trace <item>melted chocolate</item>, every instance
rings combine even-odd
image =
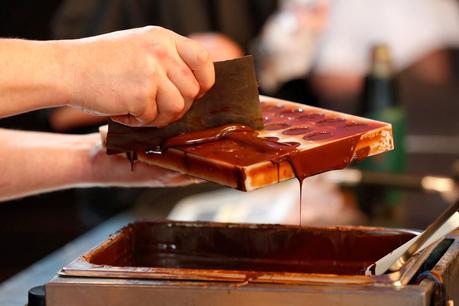
[[[179,147],[183,146],[196,145],[204,143],[217,141],[226,137],[235,132],[246,132],[254,134],[255,137],[257,134],[253,129],[247,126],[239,124],[229,124],[217,127],[199,131],[197,131],[179,135],[168,139],[161,145],[162,151],[171,147]]]
[[[283,174],[287,171],[293,171],[300,184],[300,221],[301,215],[302,182],[304,178],[324,171],[343,168],[349,164],[354,156],[361,159],[367,156],[370,148],[364,147],[355,152],[355,147],[362,133],[384,125],[377,122],[348,120],[336,113],[330,113],[314,108],[300,107],[296,104],[281,104],[269,102],[261,102],[261,108],[265,122],[269,121],[264,132],[269,131],[268,135],[260,136],[260,132],[240,124],[229,124],[203,130],[194,131],[170,137],[159,146],[147,147],[145,153],[149,159],[161,159],[174,169],[202,177],[211,177],[223,184],[245,190],[247,169],[251,168],[251,179],[255,176],[262,181],[267,174],[251,166],[261,163],[271,162],[275,171],[271,171],[269,175],[277,174],[277,182],[281,177],[280,169],[287,161],[291,166],[292,170],[283,169]],[[138,133],[132,133],[133,147],[137,144],[148,144],[152,136],[143,130]],[[276,181],[276,177],[265,179],[270,183]],[[127,141],[123,147],[131,147]],[[131,139],[119,137],[123,141]],[[268,169],[261,167],[264,172]]]
[[[125,227],[113,238],[109,247],[100,247],[85,257],[88,262],[95,265],[103,265],[123,267],[177,268],[198,269],[236,270],[254,272],[282,272],[315,273],[346,275],[362,275],[366,267],[413,237],[413,234],[401,231],[358,227],[320,228],[274,225],[234,224],[196,222],[198,223],[164,221],[166,222],[138,222]]]
[[[359,135],[347,138],[341,141],[318,147],[308,150],[306,156],[294,146],[266,138],[259,138],[257,132],[243,125],[226,125],[221,127],[198,131],[178,136],[168,139],[164,145],[164,149],[179,147],[186,153],[191,153],[211,159],[218,159],[235,165],[238,188],[244,187],[244,172],[237,168],[269,160],[279,169],[279,163],[285,160],[289,162],[300,184],[300,201],[299,206],[300,210],[299,217],[301,226],[302,192],[302,184],[305,177],[318,173],[326,169],[334,168],[336,169],[343,168],[351,162],[355,146],[360,137]],[[290,129],[283,132],[289,132],[291,136],[305,133],[311,130],[310,128],[299,128],[297,129]],[[345,120],[327,119],[328,124],[342,124]],[[317,135],[322,137],[325,135],[331,137],[327,132]],[[315,140],[323,139],[316,136]],[[309,136],[309,140],[315,136]]]

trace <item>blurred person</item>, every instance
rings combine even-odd
[[[329,4],[328,0],[320,0],[316,1],[306,0],[282,0],[280,4],[279,10],[269,18],[264,26],[260,36],[253,45],[253,50],[256,55],[260,79],[260,86],[267,93],[274,94],[282,85],[291,80],[305,77],[311,67],[319,35],[323,32],[327,21],[329,9]]]
[[[214,70],[208,52],[196,42],[163,28],[152,26],[122,31],[78,40],[32,41],[17,39],[0,39],[0,93],[0,118],[38,109],[63,105],[68,105],[98,114],[108,115],[118,122],[132,126],[148,125],[161,127],[179,119],[191,106],[193,100],[209,89],[214,83]],[[160,186],[185,184],[192,182],[188,177],[171,171],[143,164],[138,166],[134,172],[126,171],[129,162],[118,156],[108,156],[102,151],[98,134],[82,135],[65,135],[0,129],[0,156],[2,171],[0,182],[0,201],[53,190],[91,185],[98,186]]]
[[[395,68],[398,72],[413,65],[416,77],[431,83],[445,82],[450,78],[451,72],[445,49],[452,46],[459,46],[459,6],[456,0],[395,0],[373,1],[352,0],[346,1],[334,0],[332,7],[329,26],[322,38],[314,65],[314,80],[315,84],[324,97],[331,100],[339,99],[339,96],[356,96],[362,87],[362,78],[369,70],[369,51],[374,44],[383,43],[388,45],[392,54]]]
[[[324,7],[323,1],[285,0],[276,15],[288,15],[288,18],[272,18],[265,26],[260,39],[262,50],[272,48],[280,51],[275,55],[280,58],[272,61],[292,62],[281,67],[285,70],[281,83],[290,72],[292,78],[309,75],[313,86],[319,94],[321,100],[328,107],[343,109],[339,107],[339,103],[345,103],[357,97],[361,89],[363,77],[368,72],[370,47],[378,43],[386,43],[392,51],[396,70],[399,71],[414,65],[416,76],[428,82],[443,82],[449,80],[451,72],[445,48],[459,45],[459,7],[456,0],[391,0],[377,1],[355,0],[329,0],[328,17],[318,13],[317,8]],[[282,23],[298,25],[293,35],[304,32],[303,43],[290,43],[288,47],[280,44],[280,40],[269,37],[273,34],[277,37],[292,36],[291,26],[281,26]],[[297,13],[292,12],[292,5],[302,5],[310,10],[312,14],[302,14],[311,20],[311,26],[301,20]],[[320,34],[313,26],[313,20],[320,16],[325,22]],[[292,59],[303,58],[297,66]],[[288,52],[282,51],[289,48]],[[345,110],[350,110],[344,105]]]

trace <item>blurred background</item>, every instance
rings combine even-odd
[[[388,179],[396,186],[401,175],[421,176],[430,175],[450,177],[455,175],[455,162],[459,156],[459,0],[184,0],[48,0],[44,1],[4,0],[0,2],[0,36],[43,40],[77,38],[146,25],[159,25],[200,41],[210,52],[214,60],[224,60],[247,54],[254,54],[261,93],[268,95],[390,122],[393,124],[396,151],[352,165],[354,169],[397,175]],[[63,191],[0,203],[0,282],[116,214],[132,208],[143,218],[164,218],[168,216],[175,219],[299,224],[299,201],[298,182],[292,181],[252,193],[241,193],[207,183],[190,187],[158,189],[83,189]],[[386,184],[346,184],[345,173],[338,172],[307,179],[303,193],[302,225],[331,225],[356,224],[424,229],[448,204],[438,193],[426,193],[416,187],[410,189],[382,186]],[[66,133],[85,133],[95,131],[107,118],[93,117],[73,109],[43,110],[0,120],[0,127]]]

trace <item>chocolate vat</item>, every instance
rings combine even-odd
[[[129,224],[102,244],[78,259],[62,270],[63,275],[130,278],[243,281],[283,282],[293,278],[316,274],[323,275],[324,279],[328,277],[346,279],[338,276],[353,276],[349,281],[371,282],[371,278],[363,275],[364,268],[413,237],[413,233],[407,231],[362,227],[337,227],[321,228],[278,225],[234,224],[222,223],[161,221],[159,222],[140,222]]]
[[[447,298],[459,302],[459,230],[447,236],[449,243],[444,251],[437,254],[428,270],[438,277],[439,281],[428,278],[414,279],[404,284],[400,282],[402,276],[418,270],[423,261],[421,256],[414,256],[400,271],[378,276],[360,275],[363,266],[412,237],[413,233],[409,231],[367,227],[301,228],[292,226],[181,222],[164,221],[160,222],[138,222],[124,228],[97,247],[65,267],[51,280],[46,284],[46,305],[51,306],[112,305],[160,306],[164,305],[235,306],[333,305],[378,306],[397,305],[428,306],[434,303],[445,306]]]

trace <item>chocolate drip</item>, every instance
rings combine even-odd
[[[321,169],[338,169],[343,168],[351,162],[355,146],[361,135],[356,135],[339,142],[335,142],[309,150],[307,156],[303,155],[297,147],[293,146],[267,138],[258,137],[258,133],[247,126],[236,124],[231,124],[215,128],[185,134],[168,139],[162,146],[163,150],[180,147],[185,151],[185,161],[187,153],[193,153],[206,158],[220,158],[234,165],[237,181],[237,189],[244,189],[246,176],[241,166],[252,164],[258,161],[271,161],[277,168],[278,182],[279,180],[279,164],[283,161],[287,161],[291,166],[300,185],[300,222],[301,226],[302,194],[303,180],[308,176],[321,172]],[[331,122],[342,122],[336,120]]]
[[[134,171],[134,166],[135,162],[138,158],[137,153],[136,151],[128,151],[130,152],[126,152],[126,155],[128,159],[130,162],[131,167],[131,171]]]

